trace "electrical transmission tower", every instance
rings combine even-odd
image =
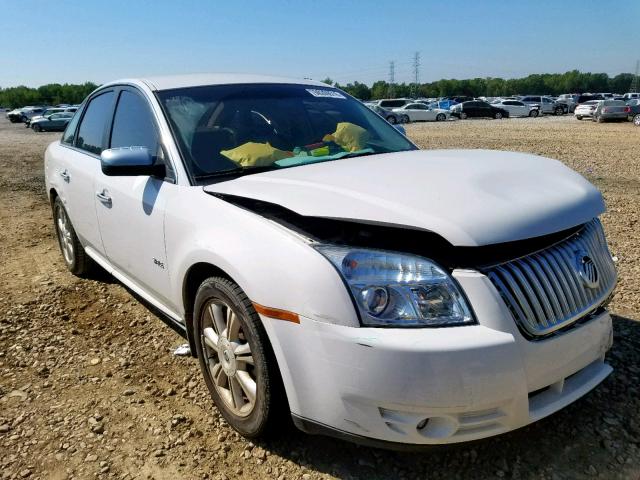
[[[629,91],[631,93],[638,93],[638,92],[640,88],[640,60],[638,60],[636,64],[635,74],[632,80]]]
[[[414,82],[412,83],[410,91],[410,96],[415,99],[418,95],[419,83],[419,78],[420,56],[420,52],[414,52],[413,64]]]
[[[394,86],[395,80],[395,63],[394,61],[390,61],[389,66],[389,76],[388,93],[388,97],[391,98],[395,98],[395,90]]]

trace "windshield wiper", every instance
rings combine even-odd
[[[272,170],[277,169],[277,167],[269,166],[257,166],[253,167],[240,167],[218,171],[206,174],[196,176],[196,179],[205,179],[225,177],[234,176],[241,176],[255,173],[259,173]]]

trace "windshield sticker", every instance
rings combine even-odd
[[[315,97],[337,98],[342,99],[346,99],[346,97],[339,92],[334,90],[324,89],[307,89],[305,90]]]

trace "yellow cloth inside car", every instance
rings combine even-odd
[[[341,122],[337,124],[336,130],[333,134],[325,135],[322,140],[326,142],[333,141],[345,150],[351,152],[364,149],[369,138],[369,132],[360,126],[347,122]]]
[[[294,153],[275,148],[268,143],[248,142],[233,149],[220,151],[221,154],[243,167],[260,166],[269,166],[278,160],[286,158],[292,157]]]

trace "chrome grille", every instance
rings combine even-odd
[[[597,308],[609,297],[615,286],[617,276],[614,264],[608,249],[602,225],[598,219],[594,219],[566,240],[539,252],[483,270],[498,290],[520,326],[530,335],[539,336],[546,335],[570,324]]]

